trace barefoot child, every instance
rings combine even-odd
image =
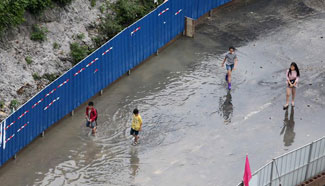
[[[140,130],[141,132],[142,126],[142,119],[139,113],[139,110],[138,109],[134,109],[133,112],[132,124],[131,128],[130,135],[133,135],[134,137],[134,141],[133,145],[137,145],[138,144],[139,132]]]
[[[228,83],[228,87],[229,91],[231,89],[231,85],[232,71],[236,69],[238,60],[237,57],[237,55],[235,53],[235,48],[231,46],[230,48],[229,46],[229,53],[227,53],[222,63],[222,67],[224,67],[224,63],[226,63],[226,67],[227,71],[226,78],[225,78]]]

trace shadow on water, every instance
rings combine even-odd
[[[231,92],[232,91],[228,90],[226,95],[222,97],[220,97],[219,102],[219,113],[224,119],[224,123],[226,124],[230,124],[233,114],[233,110],[232,97]]]
[[[294,109],[292,106],[291,109],[290,118],[288,118],[289,113],[289,109],[288,109],[285,111],[284,124],[280,133],[281,136],[284,132],[283,141],[285,146],[291,146],[293,144],[295,136],[294,128],[295,124],[294,117]]]
[[[138,149],[136,148],[131,148],[130,151],[130,164],[131,174],[134,178],[137,174],[139,169],[140,158],[139,160],[138,153]]]

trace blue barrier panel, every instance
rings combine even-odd
[[[209,11],[210,9],[210,7],[208,7],[209,3],[210,3],[209,0],[200,0],[200,3],[198,5],[198,17],[202,16],[203,15]]]
[[[174,37],[183,32],[184,30],[185,24],[184,15],[185,9],[185,5],[183,2],[183,0],[175,0],[171,5],[171,28],[170,32],[172,37]]]
[[[136,66],[153,54],[183,31],[185,26],[184,16],[196,19],[203,15],[213,8],[217,7],[232,0],[169,0],[141,19],[121,32],[116,36],[72,68],[45,88],[3,121],[0,123],[0,166],[13,156],[49,127],[86,101],[107,86],[115,81],[128,71]]]
[[[168,15],[169,15],[171,11],[170,8],[170,1],[167,1],[169,2],[165,3],[158,8],[157,9],[154,13],[156,14],[156,22],[155,24],[157,29],[156,30],[158,46],[157,50],[158,49],[162,47],[169,41],[167,33],[168,33],[169,29],[168,29],[170,24],[168,19]]]

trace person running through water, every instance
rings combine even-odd
[[[236,69],[238,61],[237,55],[235,53],[235,48],[231,46],[230,48],[229,46],[229,53],[227,53],[222,63],[222,67],[224,67],[225,62],[226,63],[226,67],[227,73],[225,78],[228,83],[228,89],[231,90],[231,85],[232,71]]]
[[[139,113],[139,110],[138,109],[134,109],[133,111],[133,115],[131,128],[130,135],[131,135],[135,138],[134,139],[133,145],[137,145],[138,144],[139,132],[140,130],[141,132],[142,126],[142,119]]]
[[[86,122],[86,126],[92,129],[92,134],[94,135],[96,133],[97,123],[97,111],[94,107],[94,103],[93,102],[89,102],[87,107],[86,110],[85,116],[87,121]]]
[[[289,106],[289,99],[291,94],[292,94],[292,98],[291,105],[293,107],[295,106],[295,102],[294,104],[296,94],[296,90],[300,75],[299,69],[296,63],[294,62],[292,62],[289,69],[286,72],[286,86],[287,84],[286,93],[286,103],[283,107],[284,110],[288,108]]]

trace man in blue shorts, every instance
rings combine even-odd
[[[222,66],[223,68],[225,63],[226,63],[226,65],[227,73],[225,78],[228,83],[228,88],[230,91],[231,87],[231,77],[232,71],[236,69],[238,60],[237,57],[237,55],[235,53],[235,48],[231,46],[230,48],[229,46],[229,53],[227,53],[223,61]]]

